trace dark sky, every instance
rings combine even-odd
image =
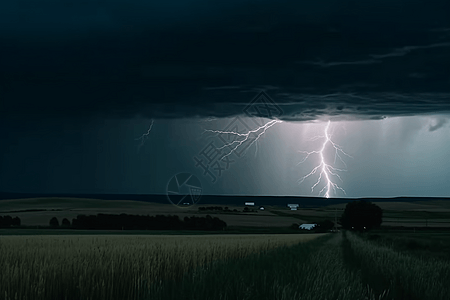
[[[352,155],[341,184],[349,197],[415,195],[448,196],[450,134],[448,121],[450,103],[450,1],[386,1],[228,1],[221,4],[203,0],[192,1],[103,1],[7,0],[0,3],[0,190],[16,192],[164,193],[169,178],[179,172],[191,172],[201,178],[206,193],[229,194],[310,195],[310,182],[296,184],[296,179],[309,172],[308,165],[293,167],[301,158],[297,150],[311,149],[312,145],[307,139],[323,129],[328,119],[337,132],[333,139]],[[193,158],[210,141],[202,135],[202,128],[222,129],[238,115],[244,115],[243,110],[261,91],[265,91],[281,110],[275,116],[284,122],[271,127],[258,144],[258,153],[254,156],[255,145],[213,184],[195,165]],[[147,131],[153,117],[154,123],[145,145],[137,151],[139,144],[135,139]],[[218,121],[204,122],[214,116]]]

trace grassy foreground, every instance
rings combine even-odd
[[[320,236],[313,234],[308,235],[229,235],[167,236],[129,235],[103,236],[99,235],[91,236],[84,235],[80,236],[0,236],[0,299],[141,299],[143,294],[156,284],[179,279],[188,272],[198,269],[206,269],[215,262],[241,259],[255,253],[263,254],[274,248],[310,240]]]
[[[446,260],[424,259],[363,239],[354,233],[344,232],[339,234],[311,235],[261,235],[143,236],[9,236],[0,238],[0,299],[156,299],[205,299],[277,299],[281,300],[302,299],[310,300],[323,299],[409,299],[450,299],[450,262]]]

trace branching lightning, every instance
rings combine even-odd
[[[145,142],[148,138],[153,126],[155,120],[151,119],[151,123],[146,133],[143,134],[138,138],[135,140],[140,140],[141,142],[138,147],[138,153],[139,151],[145,143]]]
[[[231,142],[224,145],[217,149],[223,149],[228,147],[232,147],[230,151],[222,157],[222,160],[234,152],[244,143],[252,138],[254,139],[251,142],[248,147],[249,147],[259,140],[260,137],[264,135],[264,134],[269,128],[278,123],[282,123],[282,120],[271,120],[265,124],[253,130],[249,130],[248,132],[244,133],[240,133],[233,131],[209,130],[207,129],[203,132],[209,132],[213,133],[224,134],[234,135],[238,138]]]
[[[329,134],[330,121],[329,120],[324,130],[324,135],[312,137],[311,141],[315,141],[321,139],[325,139],[320,150],[310,151],[300,151],[298,152],[306,154],[305,158],[297,164],[301,164],[307,160],[310,156],[314,154],[318,154],[320,158],[320,164],[313,168],[311,172],[299,179],[299,185],[307,178],[313,175],[320,169],[319,177],[315,184],[311,188],[311,192],[313,192],[315,187],[321,183],[323,177],[326,184],[319,193],[320,196],[323,192],[326,198],[330,197],[331,188],[336,195],[337,190],[341,190],[345,195],[346,191],[333,181],[333,176],[338,178],[342,182],[342,178],[339,176],[338,172],[347,171],[343,169],[339,169],[332,166],[331,164],[327,163],[324,154],[327,145],[331,145],[335,151],[335,155],[334,164],[336,163],[336,159],[339,158],[342,163],[347,167],[340,154],[353,158],[343,151],[342,147],[337,144],[331,140],[331,134]]]
[[[318,155],[319,159],[319,163],[306,175],[299,179],[298,182],[300,184],[308,178],[318,173],[317,181],[311,187],[311,193],[319,184],[324,183],[324,187],[320,190],[319,195],[327,198],[331,198],[333,191],[335,196],[339,190],[346,195],[346,191],[336,183],[336,179],[343,181],[339,173],[348,170],[335,167],[337,159],[347,168],[347,165],[342,156],[352,157],[343,150],[343,148],[332,140],[333,133],[330,130],[331,121],[328,121],[325,127],[322,135],[312,137],[309,141],[314,141],[323,140],[320,149],[312,151],[297,151],[306,155],[297,165],[301,164],[308,160],[312,155]],[[234,141],[227,143],[218,149],[222,149],[226,148],[231,149],[222,158],[222,160],[236,151],[241,147],[249,148],[253,144],[257,145],[258,140],[264,135],[269,128],[284,121],[276,120],[271,120],[259,127],[253,130],[249,130],[242,133],[235,131],[216,130],[204,129],[204,133],[225,134],[232,135],[236,137]],[[334,163],[328,162],[325,153],[331,146],[334,151]],[[255,147],[255,156],[257,155],[258,147]],[[244,142],[249,142],[244,145]]]

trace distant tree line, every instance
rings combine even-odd
[[[0,216],[0,228],[2,228],[17,227],[21,225],[21,222],[20,218],[16,216],[17,217],[12,218],[12,217],[8,215],[6,216]]]
[[[212,210],[223,211],[224,209],[223,207],[219,206],[210,206],[206,207],[199,207],[198,210],[201,211],[208,210]],[[225,210],[228,210],[228,208],[227,206]]]
[[[231,210],[227,207],[215,206],[209,206],[205,207],[199,207],[198,210],[201,211],[212,211],[217,210],[215,211],[234,212],[238,212],[238,210],[237,209]]]
[[[51,226],[49,227],[56,228],[60,227],[60,225],[58,219],[55,217],[54,217],[50,220],[49,225]],[[71,226],[70,221],[66,218],[64,218],[61,223],[61,227],[68,228],[72,227]]]
[[[73,219],[72,224],[66,219],[64,218],[60,227],[58,219],[54,217],[50,220],[49,224],[52,228],[67,227],[65,228],[84,229],[111,230],[181,230],[185,229],[192,230],[222,230],[227,226],[226,222],[216,217],[212,217],[208,215],[205,217],[186,217],[182,220],[177,216],[167,216],[163,215],[151,216],[132,215],[124,214],[117,215],[109,214],[99,214],[95,215],[78,215],[77,218]]]
[[[198,210],[199,212],[208,211],[229,212],[240,212],[236,209],[231,210],[227,207],[213,206],[208,206],[206,207],[199,207]],[[257,210],[253,209],[248,208],[250,207],[245,207],[243,210],[243,212],[254,212]]]

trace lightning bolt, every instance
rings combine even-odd
[[[223,134],[236,135],[237,139],[217,149],[223,149],[229,147],[232,149],[226,154],[222,158],[222,160],[237,150],[244,142],[249,141],[250,137],[254,134],[257,136],[251,142],[248,147],[249,147],[259,140],[259,138],[265,134],[266,130],[275,125],[283,122],[280,120],[271,120],[265,124],[253,130],[249,130],[248,132],[244,133],[239,133],[234,131],[230,131],[212,130],[205,129],[204,132]]]
[[[320,136],[313,137],[310,141],[316,141],[314,140],[325,139],[320,150],[310,151],[300,151],[298,152],[306,154],[305,158],[296,165],[301,164],[307,160],[310,156],[314,154],[318,154],[320,158],[320,164],[313,168],[311,172],[299,179],[298,183],[300,184],[307,178],[315,174],[319,169],[320,171],[319,176],[317,181],[311,188],[311,192],[313,192],[315,187],[324,179],[325,185],[319,193],[320,196],[324,192],[324,196],[329,199],[331,190],[333,190],[336,195],[337,190],[341,190],[345,194],[346,194],[345,190],[342,188],[332,180],[333,176],[338,178],[342,183],[342,179],[339,175],[338,172],[347,170],[334,168],[331,164],[327,163],[324,154],[327,145],[331,145],[335,151],[334,165],[336,163],[336,159],[339,158],[346,168],[347,166],[345,163],[340,154],[353,158],[351,156],[344,152],[341,146],[332,141],[331,136],[333,136],[329,134],[330,121],[328,121],[326,126],[324,130],[324,134]]]
[[[147,140],[150,133],[152,129],[154,122],[153,118],[152,120],[151,118],[151,123],[146,133],[143,134],[138,138],[134,140],[140,140],[141,142],[138,147],[138,153],[139,151],[145,143],[146,139]]]

